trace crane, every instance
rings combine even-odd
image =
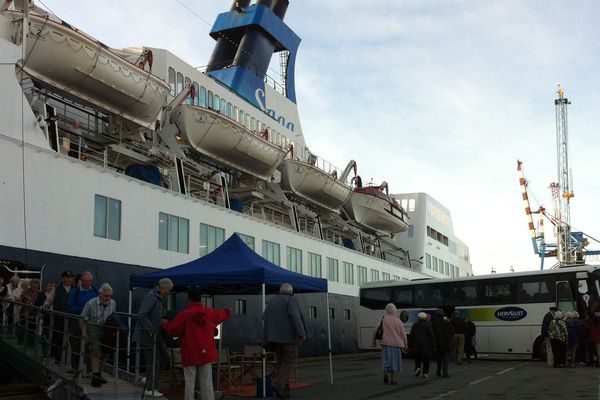
[[[564,96],[564,91],[560,84],[558,84],[557,91],[558,98],[555,99],[556,119],[557,166],[558,182],[550,186],[552,190],[555,203],[555,217],[559,223],[556,227],[557,245],[557,257],[560,266],[574,265],[575,261],[574,243],[571,237],[570,212],[570,199],[574,197],[571,187],[570,178],[571,172],[569,168],[568,120],[568,105],[572,103]]]

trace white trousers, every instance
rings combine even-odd
[[[194,391],[195,393],[195,386],[197,379],[200,381],[200,396],[201,400],[214,400],[214,396],[212,378],[212,365],[210,363],[196,366],[187,366],[183,368],[185,383],[185,391],[184,400],[195,400]]]

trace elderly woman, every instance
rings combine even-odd
[[[389,303],[385,308],[385,314],[373,332],[373,346],[376,346],[376,333],[380,326],[383,328],[383,334],[380,343],[382,351],[381,356],[382,367],[384,374],[384,383],[397,384],[394,374],[402,372],[402,361],[401,350],[407,349],[407,338],[403,323],[396,315],[397,311],[395,304]]]
[[[435,345],[435,336],[430,322],[426,313],[420,312],[418,315],[418,321],[411,327],[411,336],[413,345],[413,349],[412,353],[415,360],[415,376],[419,376],[422,370],[424,379],[429,377],[430,359],[434,351]]]
[[[566,365],[566,348],[568,333],[566,325],[563,319],[564,315],[561,311],[556,311],[554,318],[550,323],[548,330],[548,334],[550,339],[554,359],[553,368],[564,368]]]

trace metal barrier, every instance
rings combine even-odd
[[[141,359],[140,354],[146,350],[151,350],[152,357],[151,372],[156,382],[160,382],[160,371],[156,370],[158,348],[161,340],[156,330],[143,329],[140,334],[150,338],[153,343],[152,347],[143,347],[138,343],[132,343],[132,334],[139,320],[138,315],[116,312],[112,314],[112,324],[97,325],[86,321],[80,316],[57,311],[9,300],[0,300],[1,323],[0,330],[0,342],[14,350],[23,357],[39,366],[50,377],[46,385],[48,394],[62,388],[76,397],[90,391],[90,379],[92,375],[87,371],[91,365],[89,352],[93,346],[99,346],[101,371],[109,377],[108,382],[99,388],[92,389],[97,391],[117,393],[138,391],[138,396],[147,389],[140,378],[143,369],[148,376],[149,361],[140,366]],[[84,323],[86,335],[82,334],[81,327]],[[115,338],[111,343],[107,342],[111,335]]]

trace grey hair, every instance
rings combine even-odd
[[[573,316],[574,318],[578,318],[580,317],[578,312],[577,311],[573,311]]]
[[[93,278],[93,274],[89,271],[83,271],[85,272],[81,273],[81,277],[88,276],[88,275]]]
[[[113,289],[109,283],[103,283],[99,290],[99,292],[103,294],[106,293],[113,293]]]
[[[424,320],[428,319],[427,318],[427,314],[424,312],[419,312],[418,314],[418,318]]]
[[[564,318],[564,313],[561,311],[556,311],[555,315],[555,319],[563,320],[562,319]]]
[[[158,287],[161,288],[165,288],[172,289],[174,285],[172,281],[168,278],[163,278],[158,281]]]
[[[566,312],[565,314],[565,318],[569,319],[572,318],[573,318],[573,312]]]
[[[292,285],[288,283],[285,283],[281,285],[279,292],[281,294],[291,294],[293,293],[293,289]]]
[[[392,303],[388,303],[385,308],[386,314],[388,314],[392,315],[396,313],[397,311],[397,310],[396,306]]]

